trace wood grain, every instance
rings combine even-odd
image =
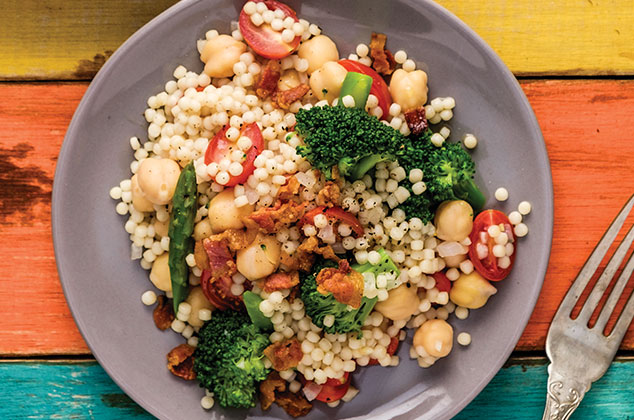
[[[55,269],[50,229],[50,193],[55,161],[67,125],[87,85],[83,83],[0,84],[0,113],[3,117],[3,128],[0,132],[0,211],[2,240],[0,244],[0,270],[4,284],[0,291],[0,317],[5,323],[0,333],[0,355],[80,354],[89,352],[76,329],[63,297]],[[530,323],[518,345],[517,350],[542,350],[549,323],[560,301],[578,271],[611,220],[634,189],[634,179],[631,175],[634,152],[631,129],[634,124],[634,81],[578,81],[524,81],[522,85],[536,113],[545,137],[553,171],[556,219],[551,260],[542,293]],[[623,349],[634,349],[634,326],[622,345]],[[529,223],[538,223],[539,214],[532,214]]]
[[[0,364],[0,417],[9,419],[16,418],[45,419],[53,418],[140,419],[152,419],[153,417],[121,391],[96,362],[4,362]],[[480,395],[453,420],[482,419],[499,419],[530,420],[540,418],[543,411],[547,376],[545,359],[517,358],[511,360],[497,374]],[[602,419],[607,420],[622,420],[634,418],[634,395],[631,391],[631,385],[634,380],[634,359],[619,358],[615,361],[604,377],[595,383],[571,419],[576,420]]]
[[[456,0],[437,1],[460,17],[488,42],[516,75],[594,75],[601,74],[634,75],[634,26],[630,24],[634,19],[634,9],[629,0],[560,0],[555,5],[547,1],[518,0],[514,1],[494,0],[483,2]],[[48,0],[44,2],[11,0],[4,0],[0,22],[0,80],[41,80],[46,79],[67,80],[90,79],[119,45],[145,23],[177,1],[173,0],[110,0],[80,1]]]

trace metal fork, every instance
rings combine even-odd
[[[566,420],[578,406],[593,382],[602,377],[609,367],[634,316],[634,292],[630,297],[611,333],[606,337],[603,331],[634,269],[634,256],[630,257],[600,313],[596,323],[592,328],[588,328],[588,321],[626,255],[634,239],[634,226],[630,227],[628,232],[620,244],[593,288],[576,319],[571,319],[571,312],[620,230],[634,205],[634,194],[610,226],[582,268],[558,309],[550,326],[546,341],[546,353],[551,362],[548,368],[547,400],[543,420]]]

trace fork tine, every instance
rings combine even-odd
[[[634,254],[632,254],[629,259],[612,291],[611,292],[604,306],[601,311],[596,323],[595,327],[602,331],[605,327],[618,301],[634,270]]]
[[[563,300],[555,316],[564,315],[569,316],[576,303],[601,262],[624,223],[634,204],[634,195],[632,195],[619,214],[614,220],[582,268]]]
[[[618,343],[620,343],[628,329],[634,317],[634,291],[630,296],[627,303],[608,338],[614,340]]]
[[[578,318],[582,322],[587,323],[595,309],[626,255],[634,239],[634,226],[632,226],[623,240],[618,247],[614,254],[609,261],[603,272],[597,281],[580,312]]]

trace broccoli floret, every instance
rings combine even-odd
[[[359,309],[351,309],[348,305],[338,302],[331,293],[324,295],[317,290],[316,276],[324,268],[337,267],[337,263],[330,260],[321,260],[316,262],[312,269],[312,273],[302,276],[300,288],[301,298],[304,303],[306,312],[314,324],[323,329],[328,333],[337,333],[360,332],[364,322],[376,303],[377,298],[370,299],[363,297]],[[329,326],[325,326],[323,322],[326,315],[333,315],[335,320],[333,325]]]
[[[396,160],[398,151],[408,148],[409,140],[398,131],[382,123],[374,116],[369,115],[364,109],[354,108],[322,106],[324,107],[313,107],[309,110],[301,109],[296,116],[296,131],[304,137],[305,145],[297,147],[298,153],[303,156],[315,167],[323,172],[328,179],[332,178],[332,166],[337,166],[342,176],[354,179],[359,179],[378,162],[382,160]]]
[[[352,269],[362,274],[368,272],[366,273],[371,273],[377,276],[384,273],[389,274],[395,279],[400,275],[400,271],[388,254],[383,248],[377,249],[377,251],[381,257],[379,263],[374,265],[369,262],[362,264],[357,264],[352,266]],[[388,287],[389,290],[392,287]]]
[[[435,209],[439,203],[433,202],[427,191],[419,195],[414,194],[412,190],[412,183],[408,181],[402,181],[400,185],[406,188],[410,194],[409,198],[396,207],[404,211],[408,219],[416,217],[420,219],[424,223],[432,221],[435,216]]]
[[[255,406],[257,382],[265,380],[269,371],[264,365],[262,352],[270,343],[267,335],[261,333],[251,322],[247,314],[230,310],[224,311],[215,311],[212,319],[204,324],[199,333],[199,342],[194,354],[194,370],[201,385],[213,392],[215,398],[222,407],[250,408]]]
[[[467,201],[477,213],[484,205],[486,199],[473,180],[475,172],[475,164],[470,156],[459,143],[445,142],[442,147],[430,147],[427,157],[427,162],[422,167],[427,190],[433,202],[437,205],[444,201],[458,199]]]

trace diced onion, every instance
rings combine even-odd
[[[303,387],[303,392],[305,396],[308,401],[312,401],[318,396],[322,389],[322,385],[319,385],[312,381],[310,381]]]
[[[458,242],[452,241],[446,241],[439,244],[436,248],[440,257],[449,257],[459,255],[463,255],[468,252],[465,246],[464,246]]]
[[[131,259],[133,260],[137,260],[142,258],[143,250],[143,248],[135,245],[136,244],[131,244]]]

